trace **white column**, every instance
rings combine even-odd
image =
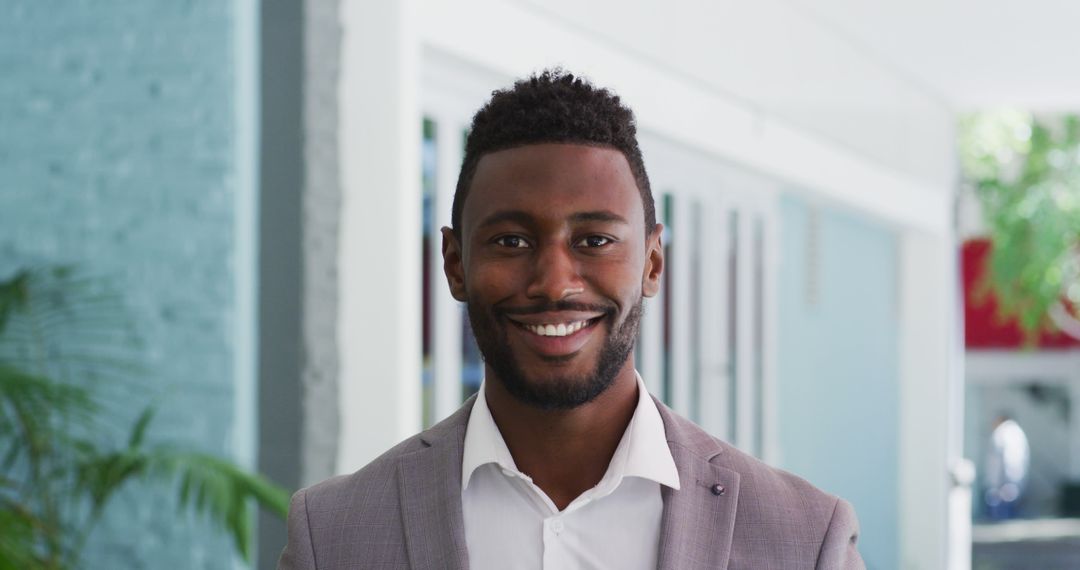
[[[414,28],[414,2],[410,0],[341,0],[342,49],[339,99],[342,202],[339,260],[340,298],[339,322],[341,429],[336,470],[341,473],[354,471],[397,442],[419,430],[421,422],[420,379],[421,370],[420,119],[418,100],[419,43]]]
[[[901,236],[899,256],[900,387],[900,456],[899,461],[900,567],[913,570],[956,569],[947,566],[949,543],[949,508],[950,474],[949,470],[950,406],[950,352],[955,298],[950,277],[951,249],[947,237],[908,230]]]

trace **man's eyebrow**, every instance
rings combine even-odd
[[[478,224],[478,228],[483,228],[505,222],[511,222],[523,225],[528,225],[535,221],[535,217],[524,211],[518,210],[503,210],[492,213]],[[625,224],[630,224],[627,220],[619,215],[607,210],[579,212],[570,215],[569,220],[574,223],[589,222],[607,222]]]
[[[505,222],[514,222],[522,225],[526,225],[533,221],[533,216],[521,210],[502,210],[489,215],[478,224],[478,228],[483,228]]]
[[[624,224],[630,224],[627,220],[621,216],[610,211],[604,210],[598,211],[581,212],[570,215],[571,222],[585,222],[590,221],[619,223]]]

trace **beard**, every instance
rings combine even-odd
[[[581,375],[561,375],[557,372],[550,378],[528,378],[511,349],[506,327],[513,326],[504,315],[509,312],[494,308],[487,309],[470,300],[467,304],[469,318],[478,347],[486,363],[509,393],[522,403],[544,410],[569,410],[590,402],[608,389],[629,357],[636,343],[644,298],[640,297],[617,328],[613,322],[592,371]],[[611,320],[614,312],[611,308],[593,306],[563,301],[515,312],[515,314],[551,311],[601,311],[605,314],[595,326]],[[552,363],[566,362],[574,356],[543,358]]]

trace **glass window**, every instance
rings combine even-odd
[[[735,442],[738,422],[738,387],[737,383],[738,357],[738,300],[739,296],[738,283],[739,213],[733,209],[729,215],[728,263],[727,268],[728,288],[727,311],[727,344],[728,364],[726,378],[728,393],[728,425],[727,436],[729,441]]]
[[[465,305],[463,303],[461,312],[462,318],[462,397],[463,401],[478,392],[484,375],[484,363],[473,333]],[[469,128],[464,128],[460,139],[462,150],[466,145],[469,133]]]
[[[429,118],[424,118],[422,128],[421,171],[422,205],[421,217],[422,233],[422,301],[422,378],[422,420],[425,427],[432,425],[434,413],[434,396],[433,327],[432,317],[433,313],[432,287],[433,283],[432,266],[434,207],[436,188],[437,147],[435,122]]]
[[[754,300],[753,332],[754,376],[754,398],[755,428],[754,439],[756,455],[761,456],[764,445],[764,427],[765,405],[763,396],[764,384],[765,350],[764,344],[765,334],[765,239],[764,222],[761,216],[756,216],[754,221],[753,238],[753,260],[754,264],[753,285],[755,293]]]
[[[671,319],[673,291],[673,257],[675,233],[674,196],[670,194],[664,194],[662,198],[664,230],[662,236],[665,264],[663,275],[662,318],[662,385],[661,398],[666,405],[672,405],[672,372],[673,362],[672,339],[673,332]]]
[[[691,421],[701,424],[705,405],[702,401],[702,365],[703,348],[702,329],[704,316],[702,312],[703,304],[702,296],[704,273],[702,269],[702,256],[703,232],[702,219],[703,205],[698,199],[692,203],[689,233],[691,238],[683,242],[690,250],[690,259],[689,285],[690,297],[689,316],[690,347],[689,356]]]
[[[478,392],[484,373],[484,366],[479,349],[474,337],[466,307],[462,304],[462,401]]]

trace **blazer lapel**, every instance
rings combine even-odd
[[[471,401],[450,417],[422,434],[422,438],[429,446],[400,458],[398,479],[401,513],[411,570],[466,570],[469,566],[464,530],[461,494],[461,467],[465,429],[471,406]]]
[[[722,448],[707,434],[658,402],[667,433],[668,443],[679,473],[681,489],[677,491],[665,486],[661,492],[664,505],[659,546],[659,568],[663,570],[706,569],[726,569],[730,555],[739,489],[739,473],[710,461],[722,453]]]

